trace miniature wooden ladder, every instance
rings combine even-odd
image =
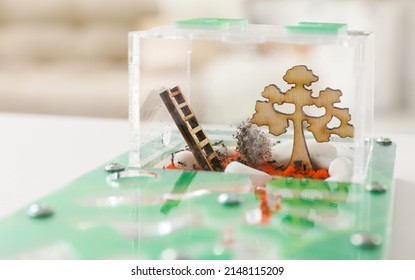
[[[160,93],[160,96],[186,142],[201,168],[205,170],[218,171],[223,171],[223,166],[217,154],[213,149],[211,142],[210,142],[198,121],[195,114],[185,99],[179,87],[178,86]]]

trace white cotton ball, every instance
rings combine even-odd
[[[293,141],[287,141],[274,145],[271,150],[271,156],[270,160],[277,162],[279,164],[288,166],[291,157],[293,145]]]
[[[337,156],[337,150],[335,146],[333,144],[329,143],[320,143],[313,141],[309,141],[311,142],[307,142],[307,145],[312,163],[314,169],[328,169],[331,163]]]
[[[236,161],[232,161],[234,162],[229,163],[225,169],[224,172],[226,173],[235,174],[239,174],[256,175],[269,176],[268,174],[259,170],[255,169]]]
[[[175,167],[185,169],[191,170],[199,168],[199,166],[192,152],[188,151],[180,151],[176,153],[175,152],[173,159],[173,163]]]
[[[227,154],[229,156],[235,156],[237,154],[235,150],[236,149],[228,148],[227,149],[226,155]]]
[[[349,160],[353,160],[354,156],[354,150],[348,147],[340,146],[338,147],[337,148],[337,153],[338,157],[345,157],[351,159]]]
[[[230,148],[229,148],[225,146],[219,145],[221,146],[213,146],[214,151],[217,153],[219,157],[234,156],[236,153],[234,149]]]
[[[330,177],[325,180],[328,181],[349,182],[350,182],[353,174],[353,164],[351,160],[345,157],[339,157],[332,161],[332,162],[329,167],[329,171]]]

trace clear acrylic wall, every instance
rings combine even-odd
[[[312,96],[317,98],[322,90],[329,88],[342,91],[341,103],[334,104],[340,108],[348,108],[351,116],[350,124],[354,125],[354,136],[350,138],[340,138],[335,135],[331,135],[330,142],[338,146],[339,153],[351,158],[353,162],[353,181],[362,182],[366,175],[366,167],[371,147],[364,139],[372,137],[373,108],[373,36],[369,33],[347,30],[347,25],[306,23],[295,26],[252,25],[243,20],[226,20],[200,19],[196,21],[178,22],[172,25],[143,31],[129,32],[130,118],[131,130],[130,165],[138,167],[161,167],[170,160],[171,153],[184,148],[185,143],[159,96],[163,90],[179,86],[203,127],[212,142],[224,141],[232,147],[236,128],[242,122],[253,117],[257,100],[265,100],[261,94],[266,86],[274,84],[284,93],[292,87],[283,78],[287,71],[297,65],[305,65],[319,79],[306,89],[312,90]],[[287,133],[277,137],[269,135],[273,143],[292,139],[293,122],[291,122]],[[302,111],[308,115],[318,117],[325,114],[325,110],[316,106],[309,106]],[[281,106],[274,105],[275,109],[283,113],[291,113],[292,108],[286,104]],[[336,128],[340,123],[335,118],[328,124],[328,128]],[[311,133],[304,129],[306,138],[312,138]],[[263,131],[268,132],[268,126],[262,126]]]

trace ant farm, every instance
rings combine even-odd
[[[369,32],[349,30],[347,24],[303,22],[294,25],[278,26],[249,24],[246,20],[203,18],[179,21],[171,25],[129,33],[129,100],[130,150],[107,164],[75,180],[59,192],[46,197],[42,201],[54,209],[56,215],[29,216],[26,208],[11,218],[9,223],[0,224],[0,240],[13,239],[16,231],[31,232],[32,238],[0,245],[0,258],[41,258],[48,249],[54,251],[55,258],[93,259],[111,258],[150,259],[386,259],[388,254],[394,181],[394,162],[396,145],[387,138],[373,139],[374,59],[373,35]],[[41,227],[48,227],[48,234],[44,234]]]

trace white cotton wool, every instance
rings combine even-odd
[[[173,157],[173,163],[175,167],[183,169],[192,170],[199,168],[199,166],[192,152],[186,150],[184,151],[180,151],[174,154]]]
[[[325,180],[327,181],[348,182],[350,182],[353,174],[353,163],[349,158],[345,157],[339,157],[332,161],[332,162],[329,167],[329,171],[330,177]]]
[[[309,152],[311,160],[315,169],[328,169],[331,163],[337,156],[337,150],[335,146],[330,143],[319,143],[315,141],[307,141],[307,145]],[[271,152],[271,160],[272,160],[283,166],[288,166],[291,157],[293,145],[293,141],[287,141],[282,143],[274,145]]]
[[[234,149],[225,146],[221,146],[221,145],[219,146],[213,146],[214,151],[217,153],[220,158],[225,157],[234,156],[236,153]]]
[[[259,170],[255,169],[236,161],[232,161],[234,162],[229,163],[225,169],[225,173],[237,174],[256,175],[269,176],[268,174]]]
[[[270,160],[276,162],[280,165],[288,167],[288,166],[291,156],[293,145],[293,141],[287,141],[285,142],[279,143],[273,146],[271,150],[271,156]]]
[[[337,157],[337,150],[335,146],[333,144],[329,143],[320,143],[313,141],[311,141],[307,143],[307,144],[310,156],[314,169],[328,169],[333,160]]]

